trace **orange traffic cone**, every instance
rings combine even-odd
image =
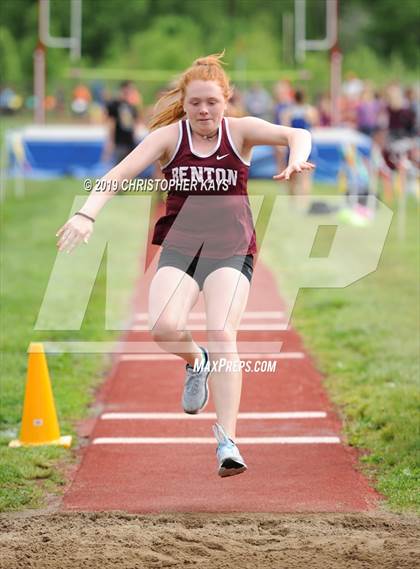
[[[60,433],[49,375],[43,344],[32,342],[29,347],[28,368],[20,438],[9,443],[9,447],[15,448],[23,446],[44,445],[57,445],[67,447],[71,446],[71,436],[60,436]]]

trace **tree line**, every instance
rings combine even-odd
[[[294,0],[83,0],[83,12],[82,60],[78,65],[85,67],[121,67],[125,69],[158,69],[179,70],[188,65],[196,57],[226,49],[226,59],[231,68],[272,70],[284,68],[283,17],[285,13],[293,13]],[[353,54],[362,46],[371,53],[375,62],[386,67],[390,60],[398,61],[408,69],[415,70],[418,53],[419,3],[415,0],[374,0],[340,0],[340,44],[345,56]],[[33,51],[37,40],[37,0],[1,0],[0,5],[0,82],[28,89],[32,84]],[[51,31],[53,35],[66,36],[69,32],[70,0],[51,0]],[[307,0],[307,33],[312,37],[321,37],[324,31],[325,0]],[[48,77],[50,82],[63,77],[71,65],[68,50],[52,49],[48,51]]]

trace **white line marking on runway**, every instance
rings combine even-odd
[[[216,413],[202,413],[194,415],[190,415],[185,413],[169,412],[110,412],[102,414],[100,418],[104,420],[213,420],[217,418]],[[305,419],[326,418],[327,412],[311,411],[299,411],[297,412],[269,412],[265,413],[249,412],[239,413],[238,419],[247,420],[299,419]]]
[[[122,361],[173,361],[177,360],[181,362],[181,358],[172,354],[121,354],[120,359]],[[305,354],[301,352],[279,352],[281,353],[269,354],[240,354],[241,360],[248,359],[268,360],[285,359],[301,359],[305,358]]]
[[[164,353],[155,342],[146,340],[142,341],[129,340],[112,341],[73,341],[69,340],[57,341],[47,341],[43,343],[39,349],[32,347],[32,351],[44,351],[55,355],[63,353],[84,353],[119,354],[132,353],[134,352],[144,354],[159,354]],[[261,353],[265,354],[278,352],[281,348],[283,342],[279,341],[255,340],[251,341],[238,341],[237,346],[239,353]],[[168,346],[175,343],[178,347],[188,343],[178,342],[173,343],[167,342]]]
[[[284,316],[284,312],[280,311],[248,311],[243,314],[242,319],[265,319],[274,320],[276,319],[281,320]],[[204,320],[206,316],[205,312],[191,312],[189,315],[189,319],[194,320]],[[148,314],[143,312],[139,313],[136,313],[134,317],[135,321],[148,321]]]
[[[288,325],[284,322],[274,323],[260,324],[254,323],[250,324],[242,323],[239,326],[238,330],[243,331],[265,331],[288,330]],[[207,331],[207,328],[204,322],[200,324],[195,324],[187,323],[185,328],[190,331]],[[145,324],[135,324],[131,326],[130,330],[135,331],[151,331],[150,327]]]
[[[179,437],[175,438],[143,437],[100,437],[93,440],[92,444],[146,444],[215,444],[215,438],[197,437]],[[299,437],[247,437],[234,439],[237,444],[329,444],[338,444],[342,442],[339,437],[333,436],[314,437],[308,436],[301,436]]]

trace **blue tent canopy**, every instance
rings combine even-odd
[[[105,128],[101,126],[85,126],[53,125],[55,126],[31,126],[7,131],[6,140],[9,163],[9,174],[12,175],[17,172],[25,177],[41,179],[66,176],[83,177],[99,177],[106,173],[113,164],[101,162],[101,156],[106,136]],[[365,156],[370,156],[371,142],[369,137],[349,128],[317,128],[312,131],[314,154],[314,161],[317,167],[315,171],[315,180],[330,183],[335,183],[342,165],[343,157],[342,147],[349,144],[353,145]],[[250,178],[271,179],[277,172],[274,148],[270,146],[254,147],[250,171]],[[140,177],[151,177],[153,173],[153,166],[140,173]],[[145,133],[139,133],[139,141]]]

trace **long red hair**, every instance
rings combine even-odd
[[[222,66],[224,52],[218,54],[214,54],[195,60],[191,66],[185,71],[182,74],[177,81],[175,87],[163,95],[158,101],[155,107],[154,112],[149,125],[151,130],[173,123],[185,116],[183,106],[186,88],[189,83],[194,80],[214,81],[218,83],[221,88],[226,102],[232,95],[229,79]]]

